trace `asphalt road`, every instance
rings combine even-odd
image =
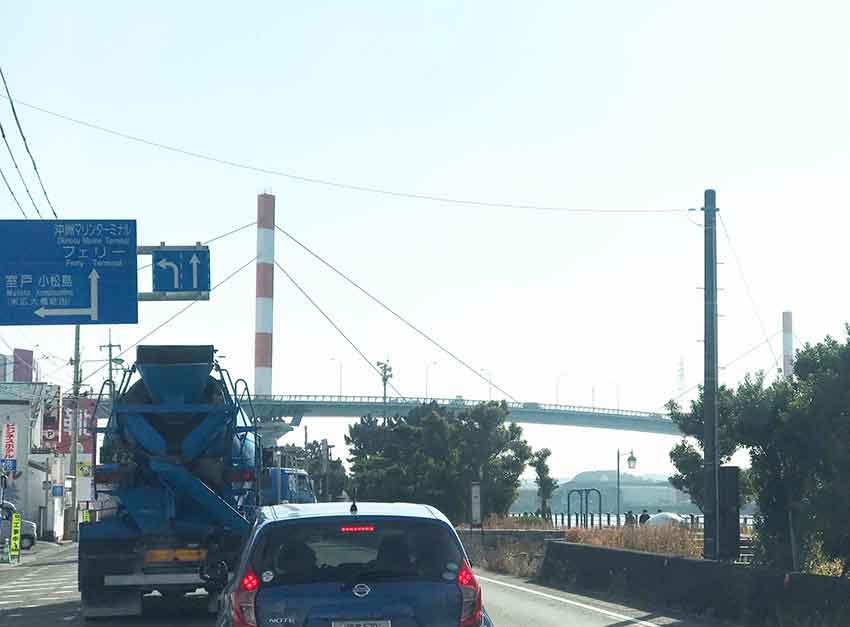
[[[496,627],[629,627],[633,626],[648,627],[717,627],[717,623],[704,622],[690,618],[675,618],[644,609],[633,608],[537,585],[515,578],[480,570],[477,574],[481,583],[484,605]]]
[[[85,623],[80,614],[80,601],[77,585],[76,545],[57,546],[40,543],[33,552],[25,552],[21,565],[0,565],[0,624],[4,627],[46,627],[89,624],[98,627],[158,627],[177,625],[181,627],[212,626],[215,618],[206,612],[206,595],[185,596],[177,606],[156,595],[145,596],[143,617],[99,619],[95,622]],[[496,627],[629,627],[633,625],[644,627],[708,627],[709,624],[689,619],[675,619],[644,610],[627,607],[539,586],[517,579],[480,570],[478,576],[482,586],[485,606]]]

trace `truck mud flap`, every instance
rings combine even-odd
[[[82,614],[85,619],[92,618],[126,616],[142,616],[142,593],[138,590],[111,590],[95,599],[83,599],[82,606]]]

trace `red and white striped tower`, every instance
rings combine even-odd
[[[270,395],[272,391],[272,360],[273,326],[275,211],[275,197],[269,193],[258,194],[257,233],[255,349],[255,372],[254,393],[260,395]]]

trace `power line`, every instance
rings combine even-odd
[[[115,358],[122,356],[171,322],[202,299],[199,297],[188,303],[174,314],[168,318],[116,355]],[[209,291],[212,292],[224,284],[255,261],[257,257],[254,257],[231,273],[221,281],[214,285]],[[109,365],[105,363],[82,379],[81,383],[89,379]]]
[[[354,343],[316,302],[309,295],[281,265],[275,260],[275,265],[319,312],[349,344],[367,364],[373,370],[381,377],[383,374]],[[393,384],[388,381],[387,384],[398,396],[404,398],[402,394],[397,390]]]
[[[9,88],[1,67],[0,74],[11,108],[19,132],[26,150],[31,160],[32,165],[45,198],[50,208],[54,218],[58,219],[57,214],[48,196],[34,158],[29,147],[14,105],[14,101],[11,96]]]
[[[308,253],[342,278],[407,326],[478,377],[511,400],[516,402],[517,399],[498,386],[465,361],[414,325],[404,317],[392,309],[377,297],[372,294],[326,260],[279,226],[275,225],[278,230]]]
[[[10,184],[1,168],[0,170],[0,175],[15,203],[23,215],[24,219],[29,219],[22,207]]]
[[[202,245],[207,245],[213,242],[224,238],[230,235],[234,234],[252,226],[256,225],[256,221],[255,221],[214,237],[206,241],[202,242]],[[153,263],[150,263],[145,265],[138,268],[139,271],[145,269],[152,267]]]
[[[42,113],[82,126],[131,141],[159,149],[243,170],[290,179],[301,182],[335,188],[396,197],[458,205],[552,212],[603,214],[668,214],[687,212],[686,208],[676,209],[588,209],[465,199],[443,196],[399,191],[365,185],[345,183],[316,177],[310,177],[221,158],[175,146],[147,139],[53,111],[16,99],[16,103]]]
[[[739,275],[745,288],[746,293],[759,324],[763,336],[767,337],[766,327],[762,318],[743,270],[741,262],[721,214],[718,213],[719,219],[724,235],[736,264]],[[779,359],[772,345],[769,344],[772,356],[774,360],[774,367],[778,368]]]
[[[769,342],[778,335],[782,331],[777,331],[770,336],[762,340],[758,343],[719,368],[721,370],[728,368],[751,354],[760,348],[766,343],[770,346]],[[697,383],[668,400],[676,401],[699,387],[702,383]]]
[[[6,146],[8,152],[23,185],[35,211],[39,218],[43,218],[32,196],[10,146],[1,122],[0,124],[0,134]]]

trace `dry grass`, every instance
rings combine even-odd
[[[701,558],[702,552],[702,543],[698,535],[689,529],[671,526],[661,527],[629,527],[594,529],[570,529],[565,532],[566,541],[605,547],[627,549],[669,555],[697,558]]]
[[[506,517],[491,515],[485,518],[483,525],[485,529],[524,530],[547,530],[554,529],[552,521],[531,516]]]

